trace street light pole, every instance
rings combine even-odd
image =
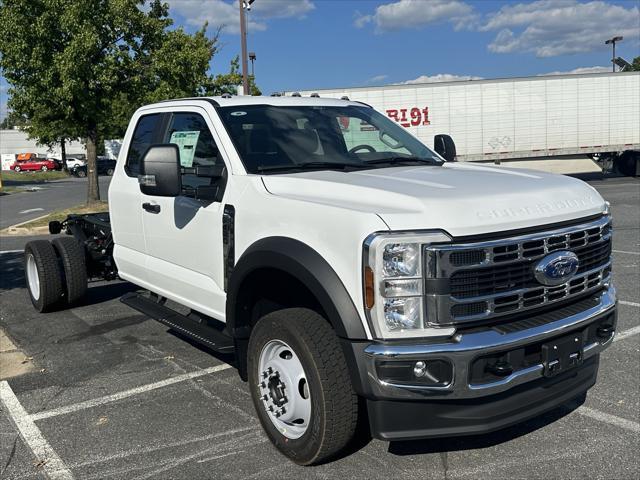
[[[245,9],[249,10],[251,9],[251,5],[256,0],[239,0],[240,16],[241,53],[242,59],[242,73],[243,89],[244,95],[250,95],[248,78],[247,41],[247,30],[245,15]]]
[[[239,0],[240,16],[240,31],[241,39],[242,73],[243,91],[244,95],[249,95],[249,88],[247,72],[248,68],[247,55],[247,40],[246,35],[245,12],[245,0]]]
[[[615,58],[616,60],[615,50],[616,42],[622,41],[623,40],[623,36],[615,36],[610,39],[606,40],[605,43],[606,45],[611,44],[612,46],[613,51],[612,64],[612,70],[615,74]]]

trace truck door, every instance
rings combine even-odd
[[[147,276],[145,267],[146,259],[146,246],[143,225],[143,211],[139,208],[141,195],[138,180],[140,172],[140,162],[147,149],[152,145],[161,142],[161,125],[165,114],[159,113],[143,114],[133,121],[134,126],[129,139],[125,138],[124,145],[128,145],[124,161],[119,160],[113,179],[110,184],[109,191],[110,219],[115,242],[114,255],[121,277],[139,285],[146,285]]]
[[[197,177],[193,174],[182,174],[182,195],[175,197],[160,197],[141,194],[141,205],[136,208],[142,209],[147,252],[146,267],[149,285],[152,291],[218,319],[224,319],[225,299],[223,280],[223,260],[222,227],[223,204],[218,201],[195,199],[195,186],[223,180]],[[185,109],[165,114],[162,143],[173,143],[179,147],[181,165],[185,167],[225,165],[208,118],[208,113],[203,109],[195,107]]]

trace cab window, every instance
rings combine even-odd
[[[177,145],[180,153],[180,162],[182,167],[214,166],[223,164],[217,145],[203,117],[197,113],[186,112],[173,114],[169,123],[169,127],[162,143],[171,143]],[[198,177],[194,174],[188,173],[182,173],[182,185],[186,195],[195,190],[197,186],[210,185],[212,179],[204,177]]]
[[[143,116],[139,119],[133,134],[127,155],[125,170],[129,176],[137,176],[140,172],[140,164],[143,157],[147,150],[154,142],[159,126],[161,120],[162,114],[151,114]]]

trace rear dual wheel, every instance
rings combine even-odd
[[[248,375],[253,402],[261,424],[269,438],[282,453],[298,464],[307,465],[320,463],[335,455],[347,445],[354,434],[357,422],[357,396],[352,387],[346,361],[335,332],[323,317],[311,310],[300,308],[291,308],[270,313],[259,320],[252,331],[248,348]]]
[[[45,240],[30,241],[25,247],[24,266],[27,288],[32,303],[35,309],[42,313],[52,311],[65,305],[70,306],[74,304],[85,295],[87,287],[87,278],[84,253],[82,246],[73,238],[69,237],[54,238],[53,243]]]
[[[24,268],[27,286],[31,301],[35,309],[40,312],[47,312],[53,310],[58,304],[63,294],[62,279],[62,273],[57,256],[52,244],[48,241],[44,240],[36,240],[28,243],[25,248],[24,261]]]

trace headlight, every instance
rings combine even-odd
[[[421,337],[439,335],[451,335],[454,329],[441,329],[427,328],[425,324],[425,306],[423,272],[423,249],[425,244],[445,242],[451,241],[450,237],[440,232],[428,232],[423,234],[406,233],[374,234],[367,238],[364,244],[364,263],[363,267],[364,299],[365,308],[377,337],[385,338]]]

